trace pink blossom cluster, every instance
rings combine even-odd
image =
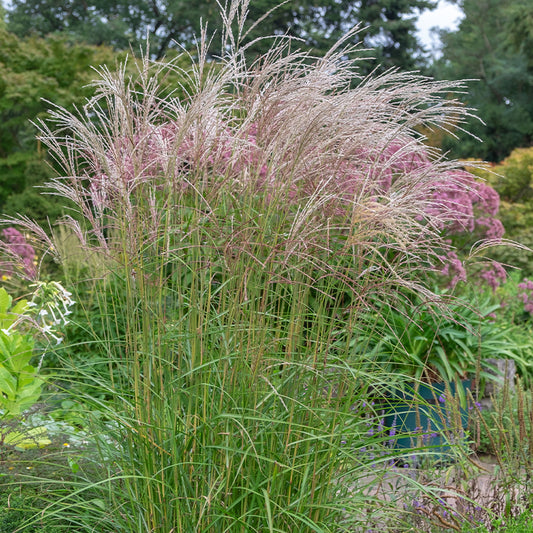
[[[481,238],[499,239],[503,236],[504,228],[498,219],[492,218],[497,214],[499,207],[499,195],[493,188],[483,183],[478,182],[473,175],[461,170],[453,170],[445,173],[445,179],[436,184],[433,194],[430,212],[436,216],[441,212],[449,214],[441,226],[450,234],[457,234],[465,232],[473,233],[475,230]]]
[[[529,280],[526,277],[522,282],[518,284],[518,289],[522,291],[518,293],[518,297],[524,304],[524,310],[529,313],[533,314],[533,281]]]
[[[104,210],[114,198],[127,196],[145,181],[170,180],[175,188],[183,190],[190,186],[192,173],[211,180],[231,180],[234,187],[252,186],[269,198],[273,191],[282,191],[287,202],[292,203],[310,197],[320,190],[330,199],[321,203],[324,212],[343,215],[353,198],[359,195],[380,197],[393,194],[404,186],[417,186],[427,215],[438,229],[448,236],[474,233],[477,240],[499,240],[504,234],[503,224],[495,217],[499,208],[499,196],[494,189],[466,171],[435,164],[424,146],[407,137],[392,140],[385,146],[354,142],[348,139],[346,143],[321,152],[308,145],[297,146],[297,141],[280,145],[275,131],[263,131],[256,121],[234,128],[214,117],[202,124],[182,124],[179,118],[162,124],[150,126],[141,134],[134,134],[131,139],[117,139],[102,159],[93,162],[89,191],[92,203],[98,211]],[[440,258],[444,264],[441,273],[449,278],[451,287],[466,279],[466,272],[456,252],[449,252]],[[503,268],[492,267],[480,275],[494,289],[503,277]],[[419,178],[425,175],[437,175],[437,179],[425,180]],[[424,214],[418,213],[418,220],[422,221]]]
[[[507,277],[507,273],[504,268],[500,263],[494,261],[490,263],[490,265],[482,270],[479,275],[491,288],[494,291],[499,287],[501,283],[505,281]]]
[[[483,228],[483,233],[486,238],[492,240],[498,240],[502,238],[505,231],[502,223],[499,219],[495,218],[485,217],[478,217],[475,220],[476,227]]]
[[[452,288],[456,286],[461,281],[465,282],[467,278],[467,273],[462,261],[459,258],[455,251],[449,251],[445,256],[441,256],[441,259],[444,265],[440,272],[444,276],[448,277],[448,286]]]
[[[434,165],[424,147],[407,139],[395,140],[380,148],[372,148],[363,143],[336,147],[325,154],[306,145],[306,154],[295,153],[300,147],[285,145],[281,147],[276,144],[275,132],[260,132],[257,122],[237,129],[215,121],[210,125],[185,126],[178,119],[160,125],[152,126],[143,134],[136,134],[130,139],[118,139],[92,170],[90,190],[94,206],[104,205],[106,198],[126,194],[144,181],[164,177],[184,187],[188,186],[187,174],[191,171],[233,180],[238,184],[252,184],[260,190],[283,186],[289,201],[302,196],[308,197],[325,184],[335,198],[348,200],[362,192],[380,195],[390,193],[398,178],[432,171]],[[472,174],[457,169],[442,171],[442,180],[432,180],[432,189],[423,192],[430,196],[427,202],[427,214],[441,219],[441,229],[448,233],[477,232],[480,238],[499,239],[503,234],[503,227],[495,217],[499,207],[499,195],[489,186],[477,181]],[[289,179],[279,179],[279,173],[287,173]],[[291,168],[292,161],[298,161],[296,168]]]
[[[24,235],[19,231],[11,226],[2,230],[2,247],[10,256],[15,258],[15,263],[19,265],[26,276],[31,278],[35,275],[36,269],[35,264],[36,254],[34,249],[27,241]],[[2,265],[3,269],[2,276],[11,276],[13,273],[12,261],[9,261],[7,265]]]
[[[430,208],[436,215],[441,208],[452,215],[440,228],[449,235],[474,234],[476,240],[499,241],[503,236],[505,230],[500,220],[496,218],[499,207],[499,194],[491,187],[478,181],[470,174],[460,170],[448,173],[449,180],[438,186],[433,195],[434,204]],[[450,252],[443,258],[444,266],[441,273],[449,278],[449,287],[453,288],[461,281],[466,281],[466,271],[456,252]],[[507,274],[502,265],[496,262],[491,262],[489,266],[484,266],[478,274],[478,279],[485,283],[494,291],[506,278]]]

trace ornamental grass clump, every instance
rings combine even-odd
[[[81,531],[148,532],[352,531],[368,522],[381,504],[365,496],[368,472],[391,459],[370,457],[364,451],[391,438],[368,430],[374,414],[358,415],[354,407],[389,386],[392,377],[367,367],[364,355],[353,353],[358,315],[377,297],[393,301],[398,290],[430,295],[423,280],[437,269],[450,244],[441,237],[442,228],[457,221],[454,205],[437,200],[434,192],[449,184],[465,186],[453,173],[458,165],[430,152],[417,132],[420,126],[441,127],[458,122],[465,112],[448,94],[461,84],[443,84],[415,74],[392,72],[360,79],[348,36],[321,59],[297,50],[290,41],[277,41],[271,51],[248,66],[240,44],[247,2],[233,2],[227,12],[221,58],[209,60],[205,33],[185,70],[178,61],[133,61],[137,73],[125,64],[115,72],[100,68],[94,96],[77,114],[54,107],[50,122],[40,124],[41,140],[63,172],[48,184],[49,192],[66,198],[77,208],[57,224],[77,239],[77,246],[62,248],[58,232],[51,237],[26,218],[16,222],[36,236],[59,263],[70,266],[74,249],[91,258],[84,269],[66,268],[69,289],[80,306],[86,305],[85,338],[80,344],[90,347],[87,362],[63,360],[64,377],[98,416],[92,432],[101,436],[79,464],[72,487],[50,502],[49,516],[69,521]],[[165,73],[179,74],[184,83],[173,93],[166,84]]]

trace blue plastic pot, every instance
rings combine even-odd
[[[392,445],[399,450],[420,447],[427,449],[437,459],[443,459],[452,455],[452,445],[463,444],[468,421],[468,409],[464,406],[460,406],[456,398],[456,388],[455,383],[450,383],[449,388],[452,397],[448,397],[445,383],[435,383],[430,385],[419,384],[418,389],[413,385],[409,385],[400,390],[395,390],[387,400],[384,425],[395,439],[391,439]],[[465,390],[470,388],[471,380],[464,380],[461,384]]]

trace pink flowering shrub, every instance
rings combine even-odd
[[[507,278],[507,273],[503,266],[499,263],[494,261],[480,271],[479,275],[481,279],[485,281],[494,292]]]
[[[518,293],[518,297],[524,305],[524,310],[529,313],[533,315],[533,281],[527,279],[527,278],[517,285],[520,292]]]
[[[441,186],[437,186],[432,199],[433,204],[430,209],[438,210],[444,207],[455,214],[455,218],[446,229],[451,234],[466,232],[473,233],[476,229],[480,229],[483,237],[488,237],[489,232],[497,239],[503,237],[503,226],[493,223],[493,217],[497,214],[499,206],[499,196],[490,186],[478,182],[472,174],[460,170],[452,172],[451,179],[443,182]]]
[[[28,243],[25,236],[19,231],[12,227],[8,227],[1,230],[0,248],[6,256],[6,261],[0,262],[1,276],[10,277],[14,274],[16,269],[17,273],[28,279],[34,279],[36,272],[35,262],[36,256],[35,249]]]
[[[170,180],[181,192],[196,186],[201,175],[201,189],[213,186],[222,187],[229,183],[237,191],[251,190],[262,194],[266,199],[283,196],[285,204],[297,206],[307,199],[321,195],[321,209],[325,216],[347,216],[353,208],[355,198],[370,198],[374,209],[383,209],[393,196],[398,203],[405,197],[406,183],[411,183],[409,193],[411,199],[416,196],[417,211],[410,214],[424,225],[429,223],[454,245],[458,239],[499,241],[504,233],[503,225],[496,217],[499,207],[499,195],[492,187],[479,181],[473,174],[457,168],[450,168],[431,157],[426,146],[401,133],[383,146],[352,138],[339,141],[327,150],[312,143],[299,145],[294,138],[280,146],[279,131],[286,124],[258,119],[253,121],[230,124],[217,114],[206,123],[186,121],[186,111],[160,123],[148,125],[142,134],[135,134],[131,140],[123,137],[113,138],[103,158],[97,153],[92,161],[90,184],[87,193],[89,202],[99,214],[112,211],[118,198],[128,197],[148,182],[156,188],[164,189]],[[443,264],[436,269],[447,279],[450,288],[467,279],[466,270],[456,250],[450,249],[435,258]],[[505,277],[505,271],[499,264],[479,271],[478,279],[486,283],[494,290]],[[413,187],[419,188],[413,196]]]
[[[440,271],[440,275],[447,277],[447,285],[453,288],[460,282],[466,282],[467,278],[467,273],[463,263],[459,258],[455,251],[450,251],[444,256],[442,256],[443,267]]]

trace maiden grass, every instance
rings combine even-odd
[[[152,64],[147,58],[139,62],[137,79],[127,77],[125,66],[114,73],[102,70],[96,96],[78,116],[59,109],[52,111],[54,130],[41,123],[41,138],[64,172],[49,184],[53,193],[74,201],[79,213],[60,222],[61,232],[51,239],[27,218],[17,222],[34,233],[63,266],[75,299],[86,313],[80,322],[90,356],[84,365],[62,354],[67,390],[100,416],[90,423],[93,441],[69,481],[56,482],[58,498],[48,506],[47,516],[72,525],[69,531],[128,532],[323,532],[354,531],[386,513],[386,506],[370,498],[371,472],[376,472],[391,458],[368,453],[391,438],[373,429],[380,419],[367,400],[402,378],[369,368],[364,355],[353,350],[359,315],[375,297],[393,299],[400,288],[427,294],[423,279],[447,246],[438,233],[441,214],[427,214],[428,198],[437,182],[442,186],[442,172],[455,166],[440,160],[394,174],[381,154],[394,143],[395,159],[425,149],[415,131],[421,124],[452,124],[464,111],[443,97],[451,88],[415,75],[393,73],[352,86],[358,74],[342,43],[320,60],[280,45],[248,68],[234,40],[226,41],[228,52],[216,66],[205,56],[205,34],[192,69],[182,72],[191,90],[187,98],[174,98],[164,85],[164,71],[178,69],[177,63]],[[245,17],[246,3],[234,2],[228,14]],[[78,244],[61,247],[69,231]],[[82,267],[79,257],[91,258]]]

